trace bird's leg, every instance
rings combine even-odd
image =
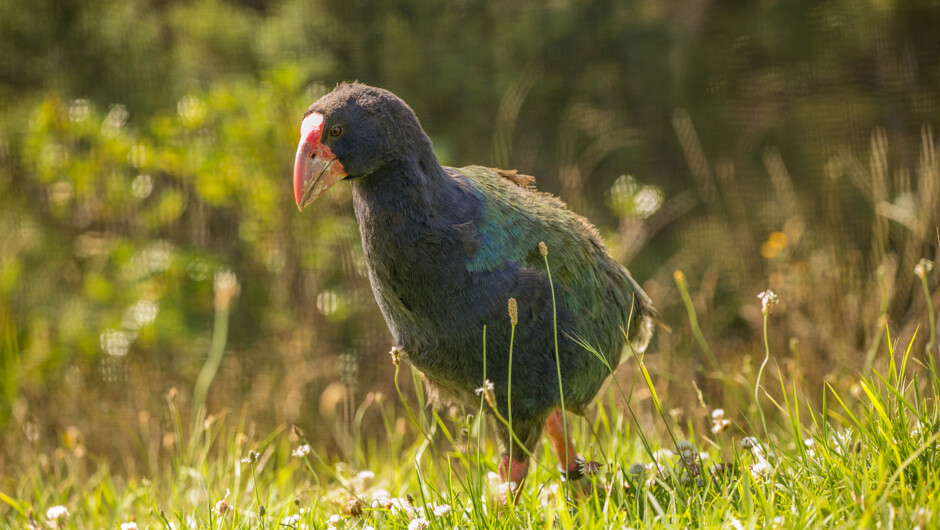
[[[560,470],[571,475],[580,475],[580,463],[582,460],[578,455],[574,445],[573,440],[570,434],[570,430],[566,430],[563,413],[560,409],[556,409],[549,416],[546,421],[546,432],[553,446],[555,452],[559,461]]]
[[[526,478],[528,469],[528,458],[523,458],[522,460],[510,459],[509,453],[504,453],[498,467],[499,477],[502,482],[513,482],[520,484]]]
[[[504,484],[509,484],[511,489],[516,492],[521,491],[522,484],[527,475],[528,469],[528,458],[524,457],[520,461],[514,458],[510,459],[510,454],[506,453],[502,455],[498,468],[500,482]]]
[[[585,461],[576,451],[570,431],[566,428],[562,409],[557,409],[548,416],[546,423],[546,432],[551,442],[559,462],[559,468],[568,482],[577,485],[579,479],[585,476],[582,472],[582,467]],[[583,484],[574,488],[574,493],[579,496],[586,495],[591,489],[591,484]]]

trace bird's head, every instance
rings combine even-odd
[[[343,83],[311,105],[305,113],[300,129],[301,134],[294,165],[294,193],[298,208],[302,210],[334,184],[345,178],[365,177],[392,161],[401,159],[423,147],[430,148],[430,144],[414,113],[406,103],[389,91],[357,83]]]

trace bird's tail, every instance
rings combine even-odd
[[[634,328],[629,330],[627,334],[630,347],[635,354],[644,354],[651,341],[657,325],[668,332],[672,330],[663,322],[659,313],[654,307],[650,298],[633,278],[628,276],[633,292],[634,298],[632,308],[633,314],[629,324]]]
[[[638,328],[636,335],[631,339],[629,339],[632,347],[636,354],[642,354],[645,352],[651,341],[653,334],[655,322],[651,315],[642,315],[638,323]]]

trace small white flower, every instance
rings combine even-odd
[[[475,391],[476,395],[483,395],[488,405],[495,409],[496,407],[496,401],[494,389],[494,384],[488,379],[486,379],[483,384],[483,386],[476,389]]]
[[[233,506],[224,500],[221,500],[216,503],[214,510],[215,514],[219,517],[223,517],[230,512],[233,511]],[[227,493],[226,497],[229,495]]]
[[[303,444],[299,446],[293,451],[292,450],[292,455],[299,458],[303,458],[309,454],[311,450],[309,444]]]
[[[727,429],[728,426],[730,426],[731,422],[730,420],[723,418],[713,420],[713,424],[711,430],[713,434],[717,434],[722,432]]]
[[[373,507],[377,503],[388,500],[390,496],[389,492],[384,489],[376,489],[372,494],[372,499]]]
[[[915,266],[914,271],[915,275],[920,278],[924,278],[933,270],[934,264],[932,261],[925,258],[922,258]]]
[[[741,448],[745,450],[751,451],[757,453],[762,453],[761,447],[757,438],[748,436],[743,438],[740,443]]]
[[[508,497],[510,493],[512,493],[516,491],[519,485],[515,482],[506,482],[499,485],[498,489],[498,493],[500,497]]]
[[[357,479],[363,482],[372,481],[375,477],[375,473],[369,470],[366,470],[358,472]]]
[[[730,527],[736,530],[743,530],[743,526],[739,520],[732,516],[730,521],[729,522]]]
[[[67,507],[60,505],[49,507],[46,512],[46,517],[50,523],[62,523],[66,522],[70,515]]]
[[[677,443],[677,448],[679,452],[683,457],[694,452],[695,451],[694,447],[690,441],[686,440],[682,440]]]
[[[834,436],[830,438],[830,441],[834,451],[838,454],[842,454],[843,447],[849,448],[852,442],[853,434],[852,429],[846,429],[843,431],[837,432]]]
[[[285,518],[281,520],[280,525],[290,527],[296,526],[300,522],[301,518],[300,514],[295,514]]]
[[[763,314],[767,315],[771,314],[774,307],[779,301],[779,297],[771,290],[768,289],[760,293],[758,297],[761,302],[761,309]]]
[[[634,462],[628,469],[627,474],[632,477],[642,478],[646,473],[647,469],[645,465],[639,462]]]
[[[328,518],[327,522],[330,526],[339,527],[343,525],[345,521],[343,517],[337,514],[335,514]]]
[[[444,517],[451,513],[452,510],[450,505],[446,504],[442,504],[434,506],[433,513],[438,517]]]
[[[408,530],[426,530],[430,525],[426,519],[418,517],[411,521],[408,526]]]
[[[771,474],[772,469],[769,463],[765,459],[761,458],[751,467],[751,472],[752,476],[756,479],[762,479],[767,477]]]
[[[722,432],[730,425],[731,421],[725,418],[725,413],[724,409],[719,408],[713,410],[711,414],[712,423],[713,423],[711,431],[715,434]]]
[[[136,522],[127,522],[121,524],[121,530],[138,530],[138,526],[137,526]]]

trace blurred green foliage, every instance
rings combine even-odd
[[[38,443],[78,424],[87,444],[118,451],[133,470],[133,443],[113,436],[123,422],[163,422],[140,412],[159,410],[169,387],[188,394],[207,354],[212,318],[212,279],[219,270],[234,270],[243,289],[232,315],[229,350],[209,399],[212,409],[246,407],[258,421],[329,425],[318,435],[342,439],[343,419],[367,390],[388,388],[387,333],[372,301],[347,190],[339,185],[302,216],[294,207],[289,176],[303,109],[339,81],[354,79],[392,89],[414,107],[444,164],[491,164],[535,174],[541,189],[554,192],[601,227],[614,251],[639,277],[677,333],[662,335],[654,347],[665,384],[696,378],[708,389],[672,278],[674,269],[686,270],[705,332],[728,369],[746,369],[759,335],[758,292],[770,286],[783,298],[780,341],[790,341],[792,356],[779,364],[791,377],[832,378],[859,370],[888,317],[904,333],[925,322],[911,271],[918,258],[937,256],[940,194],[937,152],[940,8],[928,2],[787,1],[741,2],[416,0],[323,2],[101,0],[16,2],[0,1],[0,333],[3,369],[0,426],[9,427],[11,439]]]

